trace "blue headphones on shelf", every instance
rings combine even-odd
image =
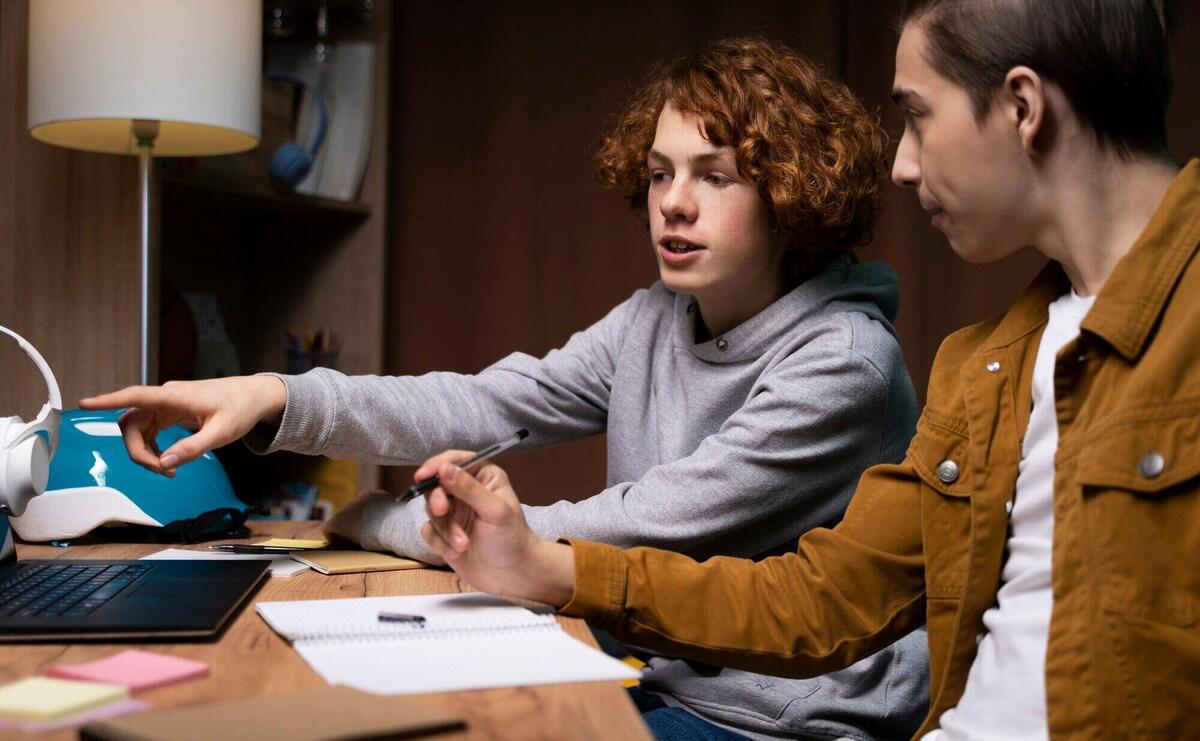
[[[318,117],[316,133],[309,148],[305,149],[295,142],[288,142],[280,146],[271,159],[269,165],[269,175],[272,182],[279,188],[286,191],[292,191],[311,170],[326,133],[327,123],[327,111],[324,101],[318,92],[302,78],[294,74],[283,72],[270,72],[263,75],[264,79],[291,83],[306,92],[313,100],[317,107]]]

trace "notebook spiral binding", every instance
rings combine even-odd
[[[407,640],[435,640],[508,635],[523,635],[556,632],[562,630],[553,615],[534,615],[528,621],[512,624],[492,625],[476,623],[444,623],[434,626],[421,627],[413,624],[403,623],[375,626],[367,632],[360,626],[349,625],[333,626],[324,626],[319,630],[306,632],[296,637],[295,641],[317,641],[327,644],[339,644],[373,642],[389,642],[401,638]]]

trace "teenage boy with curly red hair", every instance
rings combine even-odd
[[[600,178],[621,191],[647,221],[661,279],[540,360],[517,352],[473,376],[443,373],[397,378],[349,377],[321,368],[301,376],[226,379],[130,390],[83,402],[85,407],[134,406],[123,420],[132,455],[151,469],[167,471],[208,449],[242,437],[264,418],[280,426],[261,447],[396,464],[414,463],[449,446],[479,448],[527,427],[529,447],[607,432],[608,488],[580,501],[525,508],[528,523],[543,537],[589,538],[621,546],[654,545],[701,558],[719,555],[758,557],[790,548],[802,532],[839,521],[858,475],[870,465],[901,459],[917,417],[914,395],[891,324],[898,302],[895,274],[884,264],[858,264],[851,249],[870,240],[885,166],[885,135],[848,90],[786,47],[750,38],[717,43],[652,75],[605,141],[599,156]],[[924,637],[919,631],[848,668],[814,680],[782,680],[666,658],[653,658],[637,696],[655,733],[700,738],[825,736],[890,737],[911,733],[923,714],[928,695]],[[426,516],[420,499],[403,506],[384,494],[363,496],[335,518],[330,529],[366,546],[439,561],[419,535]],[[202,426],[196,435],[158,455],[146,442],[161,425],[182,419]]]
[[[452,567],[480,589],[552,603],[633,643],[701,661],[788,676],[808,676],[841,668],[926,622],[931,660],[931,711],[918,733],[924,739],[1200,738],[1200,283],[1200,159],[1180,167],[1167,155],[1164,120],[1171,89],[1169,42],[1174,3],[1164,0],[915,0],[908,4],[896,55],[895,97],[907,118],[892,174],[896,184],[912,189],[958,255],[985,263],[1031,246],[1050,259],[1047,268],[1005,314],[956,332],[943,343],[932,370],[927,403],[904,462],[867,471],[841,524],[807,532],[793,553],[760,562],[718,557],[701,564],[675,553],[575,541],[568,544],[539,540],[525,527],[507,479],[497,466],[461,474],[456,452],[427,463],[416,476],[438,473],[455,506],[438,490],[427,499],[434,517],[425,535]]]

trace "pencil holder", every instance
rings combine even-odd
[[[287,349],[286,354],[286,373],[291,374],[297,374],[305,372],[315,367],[321,367],[336,368],[338,357],[338,350],[331,350],[322,352],[295,350]]]

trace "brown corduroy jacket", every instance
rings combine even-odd
[[[787,676],[814,676],[849,665],[927,622],[931,668],[931,707],[919,737],[960,699],[983,627],[982,615],[996,600],[1022,443],[1031,408],[1031,377],[1049,303],[1070,289],[1061,268],[1052,262],[1006,314],[956,332],[945,341],[934,363],[926,405],[904,462],[868,469],[842,522],[834,529],[812,530],[799,541],[797,552],[759,562],[720,557],[699,563],[669,552],[573,542],[577,588],[564,613],[580,616],[632,644],[710,663]],[[1080,337],[1059,351],[1054,373],[1060,443],[1055,460],[1052,607],[1045,672],[1050,737],[1179,738],[1200,736],[1200,263],[1200,160],[1193,160],[1179,174],[1140,239],[1115,268],[1082,324]]]

